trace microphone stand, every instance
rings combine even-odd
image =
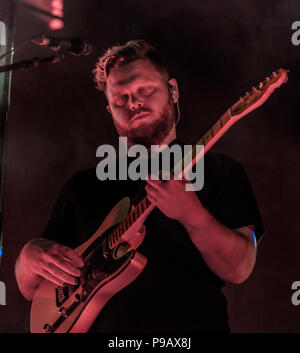
[[[33,59],[26,60],[19,62],[3,66],[0,66],[0,73],[2,72],[11,71],[28,68],[36,68],[40,66],[41,64],[50,62],[52,63],[56,63],[61,61],[65,57],[63,52],[57,52],[59,53],[43,58],[37,57],[31,58]]]
[[[51,62],[52,63],[57,63],[66,57],[62,51],[58,51],[56,54],[43,58],[37,57],[8,65],[0,66],[0,73],[17,70],[29,68],[37,68],[42,64]],[[1,174],[0,187],[0,268],[1,266],[2,259],[3,253],[3,244],[2,246],[3,238],[3,228],[2,230],[3,222],[3,209],[4,187],[4,165],[5,161],[6,139],[6,132],[7,116],[3,123],[3,128],[1,134],[2,134],[1,139],[3,142],[0,154],[0,166],[2,166],[0,173]],[[7,115],[7,109],[4,114]]]

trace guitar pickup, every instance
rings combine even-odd
[[[56,306],[59,307],[65,302],[65,300],[69,298],[69,290],[68,286],[58,286],[60,287],[56,287]]]
[[[73,286],[75,285],[67,285],[65,286],[60,286],[56,287],[56,306],[59,307],[67,300],[70,296],[79,286],[80,285]]]

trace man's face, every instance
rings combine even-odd
[[[174,101],[167,84],[167,78],[155,68],[149,60],[145,59],[139,59],[132,63],[124,65],[112,70],[108,77],[106,89],[106,95],[109,103],[107,107],[108,111],[112,114],[114,124],[119,135],[127,137],[129,145],[138,144],[142,144],[149,148],[151,144],[160,144],[168,135],[174,125],[175,116]]]

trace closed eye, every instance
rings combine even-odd
[[[154,91],[155,90],[154,87],[142,87],[139,89],[139,93],[144,96],[146,96],[146,97],[151,95]]]

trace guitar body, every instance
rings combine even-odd
[[[54,332],[57,333],[80,333],[87,332],[96,318],[110,298],[137,278],[146,266],[147,260],[144,256],[133,250],[128,251],[121,259],[104,258],[101,245],[90,259],[84,269],[80,284],[77,288],[73,286],[59,287],[48,280],[44,280],[36,291],[33,299],[31,308],[30,329],[32,333]],[[124,198],[112,209],[94,235],[88,240],[74,250],[81,256],[87,252],[94,244],[100,243],[101,237],[114,226],[122,222],[129,212],[130,206],[130,199]]]

